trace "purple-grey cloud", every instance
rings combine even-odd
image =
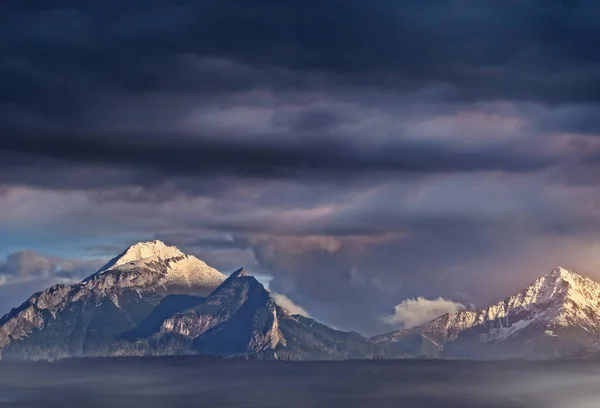
[[[530,0],[508,4],[503,0],[454,2],[324,0],[317,5],[304,1],[154,1],[92,2],[63,0],[54,3],[7,1],[0,18],[0,245],[31,240],[40,245],[58,240],[89,257],[88,238],[98,246],[90,253],[103,255],[122,243],[157,237],[190,251],[226,272],[244,265],[256,273],[271,276],[272,290],[301,304],[311,315],[338,327],[372,333],[388,329],[378,318],[406,299],[441,297],[479,306],[501,298],[558,263],[595,276],[595,236],[600,232],[597,178],[600,162],[600,125],[596,119],[600,96],[597,46],[599,5],[593,1]],[[23,291],[36,290],[58,277],[52,270],[65,261],[29,255],[18,262],[29,277]]]
[[[68,284],[79,281],[97,271],[106,261],[105,259],[68,259],[55,256],[42,255],[34,251],[25,250],[8,254],[4,261],[0,262],[0,312],[4,313],[19,305],[35,292],[42,290],[56,283],[64,283]]]

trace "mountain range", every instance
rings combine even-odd
[[[302,360],[396,357],[396,351],[375,345],[359,334],[335,330],[303,316],[291,315],[275,303],[270,294],[259,281],[240,268],[228,277],[196,258],[158,240],[133,245],[88,278],[72,285],[56,285],[33,295],[20,306],[12,310],[0,320],[0,350],[2,359],[56,359],[70,357],[168,355],[195,354],[225,356],[246,356],[254,358]]]
[[[522,358],[527,359],[582,358],[600,355],[600,284],[562,268],[554,269],[541,277],[521,292],[485,309],[443,315],[418,327],[366,338],[357,333],[335,330],[310,318],[290,314],[276,303],[268,290],[242,267],[227,277],[202,261],[160,241],[148,241],[133,245],[83,281],[70,285],[59,284],[35,294],[0,319],[0,355],[3,360],[20,359],[32,360],[77,357],[169,355],[204,355],[286,360],[381,359],[420,357],[437,358],[502,359]]]

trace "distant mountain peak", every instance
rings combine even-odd
[[[187,255],[174,246],[169,246],[159,240],[152,240],[150,241],[142,241],[130,246],[122,253],[108,262],[105,266],[100,269],[100,272],[110,269],[113,269],[132,262],[141,261],[147,259],[156,259],[163,260],[180,257],[184,257]]]
[[[250,276],[250,275],[245,268],[241,268],[235,271],[231,274],[229,278],[235,278],[246,277]]]
[[[101,280],[101,287],[126,286],[145,286],[151,288],[157,286],[182,286],[186,287],[199,286],[210,288],[215,288],[225,280],[225,276],[199,259],[192,255],[185,254],[175,246],[169,246],[158,240],[140,242],[130,246],[122,253],[110,261],[95,274],[87,278],[84,282]],[[112,275],[126,273],[128,278],[122,277],[118,279],[106,277],[107,273]]]
[[[513,349],[499,347],[503,352],[513,356],[557,354],[570,352],[581,347],[599,347],[597,337],[600,332],[600,283],[562,267],[557,267],[547,272],[521,291],[497,303],[476,311],[463,311],[438,317],[415,329],[398,331],[376,337],[371,340],[377,343],[398,343],[410,338],[416,334],[440,350],[447,350],[446,345],[450,346],[449,354],[455,356],[474,355],[476,346],[492,344],[487,352],[483,347],[477,351],[496,358],[493,344],[513,344]],[[550,349],[549,343],[556,344],[556,348]],[[534,348],[534,344],[541,345],[539,349]],[[462,346],[462,354],[456,354]]]
[[[571,281],[574,279],[582,278],[584,277],[568,269],[559,266],[549,271],[540,277],[539,279],[542,279],[550,281],[553,280],[556,282],[563,281]]]
[[[587,277],[578,274],[570,270],[560,267],[558,267],[551,270],[539,278],[521,293],[531,296],[535,295],[532,303],[543,304],[554,302],[570,300],[583,306],[590,304],[590,300],[594,305],[596,299],[590,299],[600,293],[600,284]]]
[[[135,323],[133,314],[118,315],[128,307],[138,311],[137,307],[155,307],[157,302],[169,295],[184,295],[192,297],[208,296],[225,280],[225,276],[194,256],[185,254],[177,248],[156,240],[137,243],[129,247],[94,274],[80,282],[69,285],[56,285],[33,295],[20,306],[7,314],[0,321],[0,355],[14,341],[20,341],[50,324],[62,325],[60,317],[65,311],[74,310],[92,319],[95,313],[86,308],[91,304],[94,311],[111,310],[111,323],[116,318],[115,325],[129,326]],[[59,329],[67,334],[71,330],[70,326]]]

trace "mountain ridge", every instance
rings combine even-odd
[[[250,356],[254,358],[304,360],[426,357],[484,359],[525,358],[536,359],[563,358],[600,355],[600,283],[564,268],[555,268],[542,275],[523,290],[485,308],[442,315],[417,327],[378,335],[368,339],[358,333],[335,330],[310,318],[290,314],[276,303],[270,292],[243,267],[226,276],[199,259],[155,239],[134,244],[87,278],[71,285],[58,284],[35,294],[0,319],[0,358],[5,359],[52,359],[70,357],[195,354],[226,356]]]
[[[370,339],[374,344],[396,347],[412,354],[447,357],[474,358],[504,355],[508,358],[539,358],[573,352],[572,348],[583,349],[600,349],[597,339],[600,334],[600,283],[559,266],[551,270],[537,279],[522,291],[490,306],[476,311],[460,311],[456,313],[443,315],[415,328],[396,331],[376,336]],[[506,346],[512,343],[516,344],[513,348]],[[541,344],[537,350],[534,344]],[[517,344],[523,347],[519,352]]]

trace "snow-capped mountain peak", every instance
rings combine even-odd
[[[126,264],[139,261],[151,259],[164,260],[184,256],[186,255],[175,246],[168,246],[160,240],[153,240],[151,241],[143,241],[130,246],[122,253],[108,262],[105,266],[100,269],[100,272],[110,269],[114,269]]]
[[[564,268],[558,267],[544,274],[522,291],[488,307],[475,311],[463,311],[438,317],[415,329],[398,331],[375,337],[371,340],[376,343],[400,344],[418,336],[449,355],[460,356],[482,353],[488,357],[492,356],[495,345],[511,356],[532,355],[536,353],[568,353],[576,351],[580,347],[600,347],[600,343],[597,339],[600,332],[600,283]],[[558,346],[550,352],[548,347],[550,341]],[[536,349],[533,344],[543,344],[544,348]],[[499,344],[512,344],[513,349]],[[475,349],[484,345],[489,348]]]
[[[578,274],[572,271],[560,266],[557,267],[553,269],[552,269],[543,275],[542,277],[552,277],[569,279],[571,277],[576,275],[579,276]]]
[[[552,312],[559,313],[565,304],[575,304],[582,308],[599,306],[600,292],[600,284],[565,268],[559,267],[547,272],[522,291],[476,313],[475,325],[486,321],[502,319],[508,316],[528,311],[537,315],[548,315]]]
[[[596,314],[600,313],[600,284],[590,279],[565,268],[559,267],[547,272],[522,291],[501,301],[477,312],[462,312],[458,314],[473,316],[472,326],[487,324],[493,326],[512,327],[519,321],[527,321],[528,325],[533,322],[540,324],[565,326],[571,324],[575,321],[581,326],[587,318],[588,311]],[[520,328],[518,323],[516,328]],[[521,325],[523,329],[526,325]]]
[[[168,246],[160,241],[149,241],[132,245],[94,274],[82,281],[71,285],[56,285],[33,295],[20,306],[4,316],[0,322],[0,352],[14,340],[25,338],[35,331],[53,322],[59,324],[57,319],[64,311],[75,310],[85,315],[94,314],[85,307],[93,304],[93,310],[107,304],[109,309],[123,310],[126,304],[134,308],[154,307],[168,295],[207,296],[215,290],[226,278],[223,274],[192,255],[187,255],[175,247]],[[126,315],[124,324],[131,324],[132,316]]]
[[[560,267],[558,267],[551,270],[536,280],[533,285],[537,285],[546,288],[560,288],[566,286],[574,286],[591,283],[596,283],[570,270]]]
[[[114,281],[105,275],[110,274],[118,276],[121,283],[125,283],[122,273],[126,273],[127,286],[149,285],[153,286],[157,285],[204,286],[211,288],[215,288],[225,280],[225,276],[195,256],[186,254],[174,246],[169,246],[158,240],[140,242],[129,247],[122,253],[110,261],[95,274],[86,279],[85,282],[97,281],[99,277],[105,276],[102,280],[102,285]]]
[[[534,305],[543,305],[551,302],[562,301],[567,293],[571,282],[575,280],[576,274],[563,268],[559,267],[549,271],[536,280],[522,291],[515,295],[508,298],[505,302],[509,308],[527,308]]]
[[[585,277],[565,268],[558,267],[548,272],[538,279],[520,294],[524,302],[532,304],[542,305],[550,303],[561,303],[568,302],[576,304],[583,308],[588,307],[598,307],[600,295],[600,284],[589,278]]]

